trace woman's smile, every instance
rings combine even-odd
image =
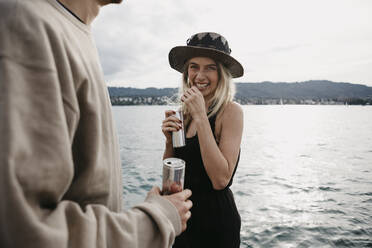
[[[195,85],[200,91],[205,90],[209,85],[210,87],[210,83],[195,83]]]

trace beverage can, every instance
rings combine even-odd
[[[185,161],[181,159],[177,158],[168,158],[164,160],[163,161],[163,172],[162,189],[162,193],[163,195],[167,195],[178,192],[182,191],[184,186],[185,165]]]
[[[172,132],[172,143],[174,148],[182,147],[186,145],[185,138],[185,134],[183,120],[183,115],[182,110],[177,110],[175,116],[181,120],[181,127],[183,127],[179,130],[174,132]]]

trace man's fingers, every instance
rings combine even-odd
[[[191,200],[188,200],[192,193],[190,189],[186,189],[180,192],[165,196],[163,196],[173,203],[172,204],[177,208],[177,209],[182,222],[182,230],[183,232],[186,228],[187,224],[187,220],[191,217],[191,213],[190,210],[192,206],[192,204]]]
[[[157,186],[153,186],[151,190],[148,192],[151,194],[160,194],[160,192],[161,192],[159,187]]]
[[[191,190],[187,189],[186,189],[183,191],[176,194],[179,194],[182,198],[182,200],[185,200],[189,198],[192,194]]]
[[[158,186],[154,186],[153,188],[155,192],[160,194],[161,191],[159,187]]]
[[[193,204],[191,200],[187,200],[186,203],[186,205],[187,209],[191,209],[193,205]]]
[[[191,215],[191,213],[192,212],[188,211],[182,216],[182,223],[183,221],[186,225],[186,222],[190,219]]]
[[[178,199],[184,201],[186,201],[192,194],[191,190],[187,189],[184,190],[177,193],[171,194],[177,196]]]
[[[186,220],[188,220],[191,216],[191,212],[189,211],[185,214]]]
[[[189,210],[184,216],[183,214],[182,225],[182,231],[185,231],[187,227],[187,222],[190,218],[191,217],[191,213]]]

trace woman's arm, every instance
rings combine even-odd
[[[204,166],[209,177],[212,182],[214,189],[218,190],[223,189],[226,187],[230,180],[238,158],[243,128],[243,112],[239,104],[233,102],[229,103],[222,114],[221,119],[222,126],[219,145],[216,143],[207,117],[205,104],[203,96],[199,90],[194,86],[183,95],[181,99],[188,107],[193,120],[195,122]]]
[[[219,190],[225,188],[229,182],[235,168],[239,153],[243,129],[243,112],[241,107],[239,104],[232,102],[226,108],[221,117],[222,129],[221,127],[220,141],[218,146],[214,138],[207,116],[203,114],[202,118],[194,119],[196,125],[202,158],[205,169],[213,185],[214,189]]]
[[[174,152],[173,148],[172,141],[170,141],[166,140],[165,145],[165,149],[163,155],[163,160],[167,158],[173,157],[174,156]]]

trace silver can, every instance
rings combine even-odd
[[[185,165],[185,161],[181,159],[177,158],[168,158],[164,160],[163,161],[163,171],[162,190],[162,194],[164,195],[168,195],[177,192],[182,191],[184,186]]]
[[[185,134],[183,122],[183,115],[182,110],[178,110],[175,115],[177,118],[181,120],[181,129],[175,132],[172,132],[172,143],[174,148],[181,147],[185,146],[186,145],[185,138]]]

